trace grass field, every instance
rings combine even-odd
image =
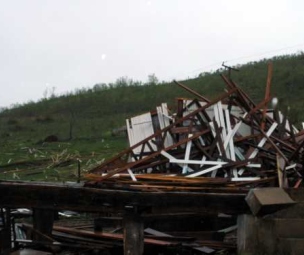
[[[79,160],[82,174],[101,162],[119,152],[128,146],[126,137],[112,137],[111,131],[124,125],[125,119],[154,109],[159,103],[167,102],[171,113],[176,110],[176,98],[193,98],[193,94],[182,89],[173,82],[166,82],[150,84],[144,84],[124,77],[111,84],[97,84],[90,88],[85,88],[60,96],[52,95],[37,102],[31,102],[6,109],[0,113],[0,179],[11,180],[66,181],[77,181],[78,165]],[[240,71],[232,73],[233,80],[257,103],[264,97],[267,74],[267,65],[268,61],[273,61],[273,74],[271,94],[279,99],[278,108],[295,124],[300,125],[304,118],[304,67],[303,63],[304,53],[294,55],[275,57],[269,60],[264,59],[258,62],[253,62],[237,67]],[[213,72],[202,73],[197,77],[183,81],[182,83],[206,97],[211,99],[222,93],[226,87],[219,74],[227,74],[222,68]],[[53,142],[44,142],[48,136],[55,136],[59,141]]]
[[[8,143],[0,149],[1,158],[0,165],[0,179],[5,180],[24,180],[47,181],[57,181],[61,182],[70,181],[77,181],[78,177],[78,162],[80,165],[81,176],[93,167],[99,164],[105,160],[113,156],[118,152],[127,147],[127,141],[126,137],[114,137],[108,136],[101,139],[77,139],[69,141],[60,142],[46,142],[35,144],[30,142]]]

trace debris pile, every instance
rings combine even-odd
[[[268,92],[262,102],[255,104],[246,93],[231,80],[222,75],[223,80],[227,86],[227,91],[212,101],[179,83],[175,82],[180,86],[195,95],[195,99],[177,98],[177,111],[174,115],[170,113],[165,103],[158,107],[155,112],[146,113],[127,120],[127,127],[130,147],[113,158],[92,169],[87,177],[93,179],[86,185],[97,184],[118,187],[119,181],[122,188],[126,188],[162,190],[175,189],[179,191],[179,187],[195,183],[196,189],[220,184],[221,187],[255,187],[262,186],[297,187],[301,184],[303,174],[302,159],[304,140],[304,130],[300,131],[276,108],[266,109],[271,98]],[[189,192],[193,188],[189,187]]]
[[[84,186],[89,187],[118,190],[167,194],[171,192],[185,192],[189,194],[217,194],[226,195],[231,201],[239,195],[244,197],[250,189],[258,187],[268,187],[297,188],[301,186],[303,175],[303,160],[304,130],[299,131],[287,117],[278,110],[276,98],[272,99],[270,95],[270,80],[267,81],[265,99],[256,105],[245,92],[230,79],[222,75],[223,80],[227,86],[227,90],[212,101],[178,82],[174,82],[196,97],[193,99],[177,98],[176,113],[170,112],[165,102],[153,111],[128,119],[126,123],[130,147],[111,159],[92,169],[86,177],[90,180]],[[152,228],[154,233],[158,234],[164,238],[169,236],[173,240],[178,237],[189,238],[194,238],[191,244],[184,241],[179,243],[183,247],[194,249],[195,245],[202,254],[211,254],[220,251],[236,248],[237,211],[224,215],[225,222],[223,218],[223,213],[228,213],[223,208],[230,206],[225,202],[222,208],[212,209],[206,215],[206,210],[197,210],[202,225],[195,223],[200,229],[192,229],[190,220],[185,218],[163,230],[161,225],[154,226],[145,222],[145,227]],[[178,232],[176,225],[185,220],[189,225]],[[187,208],[180,206],[179,213],[187,212]],[[215,197],[207,206],[218,203]],[[209,228],[205,228],[210,221],[216,222]],[[152,206],[151,215],[157,218]],[[272,101],[273,109],[268,109],[268,105]]]

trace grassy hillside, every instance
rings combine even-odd
[[[91,88],[78,90],[67,95],[57,97],[53,95],[38,102],[32,102],[3,111],[0,115],[0,136],[1,140],[0,157],[0,178],[56,180],[76,179],[77,159],[82,159],[81,168],[83,172],[102,160],[111,156],[128,145],[126,139],[122,137],[111,137],[111,130],[125,124],[125,118],[153,109],[160,103],[165,102],[174,110],[176,97],[192,97],[192,95],[172,83],[165,83],[157,84],[155,80],[147,84],[143,84],[127,78],[119,78],[115,84],[97,84]],[[296,123],[300,123],[304,118],[303,108],[304,84],[304,54],[292,55],[272,58],[273,68],[272,94],[279,98],[279,106],[284,112],[290,106],[290,118]],[[252,62],[236,67],[241,71],[232,73],[232,78],[257,102],[263,98],[266,81],[268,60],[264,59],[258,62]],[[182,82],[205,96],[212,98],[223,91],[225,86],[219,75],[226,71],[219,69],[212,73],[202,73],[199,77]],[[43,142],[46,137],[51,135],[58,137],[60,141],[53,143]]]

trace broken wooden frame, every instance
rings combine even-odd
[[[254,186],[259,179],[263,185],[273,185],[273,177],[278,178],[278,183],[284,187],[296,185],[302,176],[302,166],[293,160],[299,160],[303,151],[304,139],[302,132],[298,132],[286,117],[276,110],[272,111],[265,110],[270,98],[270,75],[268,78],[265,99],[256,105],[245,92],[231,80],[222,75],[223,80],[228,88],[227,92],[213,100],[210,100],[191,89],[180,83],[175,82],[181,87],[197,97],[192,100],[178,99],[178,104],[176,116],[168,116],[167,109],[165,114],[166,124],[161,117],[166,108],[165,104],[157,108],[158,119],[159,123],[152,125],[152,118],[149,118],[149,135],[140,136],[142,140],[134,144],[135,139],[130,138],[131,147],[109,160],[94,168],[89,172],[101,175],[94,177],[96,182],[110,178],[119,173],[128,173],[133,181],[137,181],[136,175],[144,173],[167,174],[175,174],[190,178],[202,176],[223,177],[242,183],[246,181],[251,182]],[[284,169],[280,168],[280,172],[277,171],[277,154],[284,159]],[[143,120],[148,120],[143,114],[139,119],[146,125]],[[134,121],[129,123],[134,125],[138,124],[135,117]],[[288,180],[288,176],[292,176],[290,184]],[[269,179],[269,183],[265,182],[265,178]],[[136,137],[136,131],[131,135]]]

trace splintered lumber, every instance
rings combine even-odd
[[[191,89],[179,82],[175,81],[174,82],[181,87],[194,95],[205,102],[208,103],[210,102],[209,99],[208,99],[205,97],[201,95],[195,91]]]
[[[272,64],[268,65],[268,74],[264,99],[257,104],[231,79],[221,75],[221,76],[229,91],[212,100],[178,82],[174,82],[197,98],[191,99],[177,98],[177,113],[167,116],[165,126],[162,118],[154,118],[156,122],[149,121],[148,129],[140,132],[141,140],[134,144],[134,131],[129,138],[131,147],[112,158],[90,170],[90,174],[85,177],[89,179],[88,186],[96,184],[126,188],[162,190],[178,190],[177,184],[168,185],[156,183],[159,179],[160,174],[166,175],[170,174],[186,179],[201,177],[217,178],[221,179],[226,178],[225,186],[236,187],[245,185],[249,188],[278,186],[285,187],[298,187],[304,184],[300,181],[303,175],[304,131],[298,131],[291,123],[278,109],[267,109],[267,105],[271,99],[270,92],[272,72]],[[129,174],[128,180],[138,183],[128,186],[120,179],[113,179],[116,174]],[[149,174],[155,181],[139,179],[138,174]],[[277,157],[280,157],[280,166],[285,166],[278,171]],[[208,180],[210,186],[215,185],[212,181]],[[161,110],[158,106],[157,112],[162,115]],[[185,184],[180,190],[186,190]],[[193,186],[187,190],[196,190]],[[141,119],[145,114],[137,117]],[[164,142],[170,139],[170,143]],[[112,184],[107,180],[112,180]]]
[[[235,89],[234,89],[220,96],[212,102],[208,103],[201,107],[188,114],[187,116],[183,117],[175,122],[152,135],[146,138],[142,141],[134,145],[128,149],[124,151],[112,159],[108,160],[90,171],[96,173],[101,173],[106,171],[110,172],[108,174],[109,177],[117,173],[122,172],[139,164],[147,160],[157,156],[160,154],[160,151],[153,151],[151,155],[144,158],[144,155],[139,155],[138,158],[134,156],[133,150],[138,147],[142,148],[141,151],[152,141],[154,141],[155,137],[161,137],[163,145],[166,137],[168,133],[170,133],[171,128],[183,123],[183,121],[190,118],[203,111],[210,106],[215,102],[219,101],[224,98],[227,97],[235,92]],[[187,139],[184,139],[171,147],[165,148],[165,150],[173,149],[178,147],[186,143],[190,140],[194,139],[203,134],[208,132],[202,130],[202,133],[198,135],[196,134],[191,137]],[[138,159],[138,162],[132,162],[126,165],[128,157],[130,157],[136,160]],[[115,170],[112,168],[115,167]]]

